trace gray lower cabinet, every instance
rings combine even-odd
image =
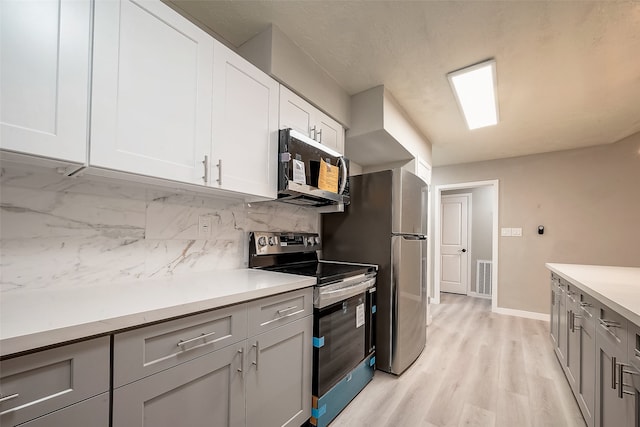
[[[63,427],[82,426],[109,427],[109,393],[105,393],[56,411],[20,425],[20,427]]]
[[[312,313],[312,288],[307,288],[137,329],[114,335],[114,356],[113,427],[151,426],[156,427],[237,426],[262,427],[299,426],[311,417]]]
[[[113,427],[151,426],[158,427],[189,426],[244,426],[245,407],[242,372],[245,342],[210,353],[114,390],[113,397]]]
[[[576,394],[577,399],[586,423],[588,427],[594,427],[595,419],[595,414],[596,354],[596,317],[599,310],[597,302],[588,295],[581,293],[579,304],[578,314],[574,314],[574,325],[580,324],[573,329],[578,328],[580,351],[579,350],[580,360],[579,374],[580,382]]]
[[[634,413],[635,397],[627,394],[624,385],[619,382],[620,369],[625,369],[627,355],[626,320],[618,318],[612,319],[612,313],[603,307],[596,333],[596,388],[595,427],[625,427],[634,425]]]
[[[310,344],[312,340],[312,325],[311,316],[304,318],[261,334],[249,340],[248,353],[250,362],[247,366],[246,387],[246,404],[247,426],[299,426],[309,419],[311,410],[311,376],[312,350]]]
[[[559,292],[558,279],[554,276],[552,276],[551,285],[550,313],[550,335],[555,349],[558,345],[559,310],[559,300],[560,296]]]
[[[566,304],[566,284],[561,281],[558,284],[559,293],[558,310],[558,332],[556,353],[563,366],[566,362],[567,343],[568,335],[567,313]]]
[[[581,350],[580,335],[580,324],[576,325],[578,319],[579,303],[579,292],[571,285],[567,284],[566,291],[566,304],[565,308],[567,313],[567,334],[565,360],[565,372],[571,388],[576,395],[579,391],[580,387]]]
[[[109,358],[110,352],[109,337],[103,337],[58,347],[0,361],[0,425],[4,427],[13,426],[33,421],[30,425],[67,426],[75,424],[65,422],[66,417],[81,417],[90,408],[99,407],[94,416],[83,419],[82,423],[76,425],[103,427],[108,424]],[[97,401],[89,398],[102,395]],[[106,404],[104,400],[105,392],[107,397]]]

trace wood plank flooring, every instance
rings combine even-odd
[[[457,426],[500,427],[584,427],[585,423],[553,351],[549,336],[549,323],[545,322],[491,313],[490,300],[442,293],[441,304],[432,306],[433,320],[427,331],[427,346],[417,361],[399,378],[377,370],[373,380],[333,422],[330,427],[353,426],[421,426],[434,427]]]

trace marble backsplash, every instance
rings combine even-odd
[[[52,172],[4,167],[0,182],[0,291],[5,292],[20,289],[35,289],[54,286],[84,286],[178,275],[194,271],[245,268],[248,254],[247,232],[255,230],[268,231],[295,231],[318,232],[318,214],[312,209],[274,202],[248,204],[238,200],[196,195],[187,192],[137,186],[112,180],[63,177]],[[210,233],[199,235],[198,224],[203,218],[211,222]]]

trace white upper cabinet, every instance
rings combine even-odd
[[[291,128],[304,134],[325,145],[341,154],[344,154],[344,129],[340,124],[296,94],[284,86],[280,85],[280,112],[279,123],[281,129],[287,128]]]
[[[213,65],[213,38],[159,1],[97,0],[95,7],[91,144],[90,165],[149,176],[196,184],[205,184],[206,157],[210,156]]]
[[[8,150],[76,163],[86,163],[87,143],[89,88],[91,3],[87,1],[47,0],[37,1],[1,0],[0,8],[0,148]]]
[[[277,197],[278,117],[279,85],[276,81],[222,44],[215,41],[214,47],[213,130],[213,139],[211,169],[211,185],[223,189],[272,199]]]

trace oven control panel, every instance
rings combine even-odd
[[[314,252],[321,249],[321,243],[319,235],[315,233],[268,232],[249,232],[250,253],[257,255],[309,252]]]

